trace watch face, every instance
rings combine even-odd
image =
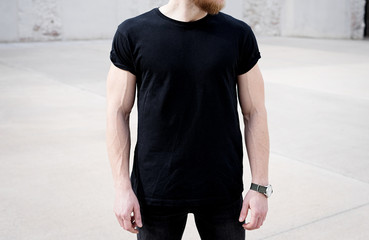
[[[272,186],[270,185],[268,185],[266,191],[267,198],[268,197],[270,197],[273,192]]]

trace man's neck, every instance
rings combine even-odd
[[[167,4],[160,7],[159,10],[165,15],[170,18],[180,21],[187,22],[199,20],[207,15],[207,12],[204,11],[194,4],[192,0],[170,0]]]

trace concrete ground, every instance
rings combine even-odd
[[[111,44],[110,40],[94,41],[29,43],[0,44],[0,164],[0,239],[23,239],[80,239],[136,239],[135,235],[124,231],[118,223],[113,212],[113,184],[105,144],[105,113],[106,95],[105,82],[110,63],[109,54]],[[259,63],[264,77],[271,148],[270,161],[270,181],[274,187],[274,195],[270,198],[268,217],[261,229],[246,232],[247,239],[293,240],[344,239],[369,239],[369,116],[369,41],[327,40],[290,38],[258,38],[262,57]],[[183,238],[187,240],[200,239],[190,213]],[[134,109],[131,120],[133,149],[136,139],[136,109]],[[247,157],[245,152],[245,189],[249,188],[250,178]]]

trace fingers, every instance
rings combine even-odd
[[[123,214],[115,214],[119,223],[122,228],[130,232],[134,233],[138,233],[138,231],[139,230],[135,229],[136,225],[134,220],[134,216],[131,216],[131,213],[125,212],[121,213]]]
[[[248,204],[243,203],[242,208],[240,214],[239,221],[242,222],[246,219],[248,213],[249,207],[248,209]]]
[[[132,228],[139,230],[136,228],[137,226],[137,222],[135,221],[135,217],[133,214],[131,217]]]
[[[138,233],[138,229],[136,229],[137,225],[138,227],[142,227],[143,226],[142,221],[139,204],[138,203],[134,205],[133,210],[133,214],[132,216],[132,211],[130,214],[126,213],[125,212],[121,218],[118,218],[120,225],[126,230],[133,233]]]
[[[141,217],[140,208],[139,204],[137,203],[138,204],[134,206],[134,216],[135,222],[138,227],[142,227],[142,221]]]
[[[248,230],[251,230],[256,229],[257,223],[258,223],[258,219],[255,215],[254,211],[251,212],[251,217],[250,221],[244,224],[243,225],[244,228]]]
[[[123,228],[128,231],[134,233],[138,233],[138,230],[136,229],[134,229],[133,224],[131,219],[131,215],[126,215],[126,213],[123,217],[123,224],[124,224]]]
[[[265,214],[262,214],[264,213],[254,211],[255,213],[252,212],[250,222],[247,223],[242,225],[245,229],[250,230],[259,229],[262,225],[265,219]]]
[[[134,220],[134,216],[131,216],[132,227],[135,229],[136,229],[137,225],[136,221]]]
[[[260,228],[262,226],[263,222],[263,218],[261,217],[259,217],[256,225],[256,229]]]
[[[247,230],[252,230],[260,228],[265,220],[268,209],[268,205],[267,198],[261,194],[251,190],[246,194],[243,204],[240,215],[240,222],[241,222],[246,219],[246,218],[250,209],[251,213],[250,221],[241,225]]]
[[[124,224],[122,218],[116,214],[115,215],[121,227],[124,228]]]
[[[135,226],[133,226],[133,221],[131,221],[131,217],[126,215],[121,216],[117,215],[116,216],[116,217],[119,223],[122,228],[133,233],[138,233],[138,230],[134,229]]]

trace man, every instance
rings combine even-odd
[[[225,6],[223,0],[171,0],[167,4],[126,20],[119,25],[114,37],[110,54],[111,64],[107,79],[107,146],[115,187],[114,212],[120,224],[124,229],[137,234],[137,239],[182,239],[188,213],[193,213],[198,231],[202,239],[245,239],[245,230],[259,229],[266,217],[268,206],[267,198],[272,192],[268,179],[269,140],[264,95],[263,79],[257,64],[260,54],[254,34],[248,24],[219,11]],[[242,111],[245,128],[245,139],[252,177],[252,187],[242,199],[243,188],[243,149],[237,109],[237,93]],[[137,88],[138,128],[131,178],[129,174],[130,138],[129,119]],[[244,222],[250,210],[251,214],[250,222]]]

